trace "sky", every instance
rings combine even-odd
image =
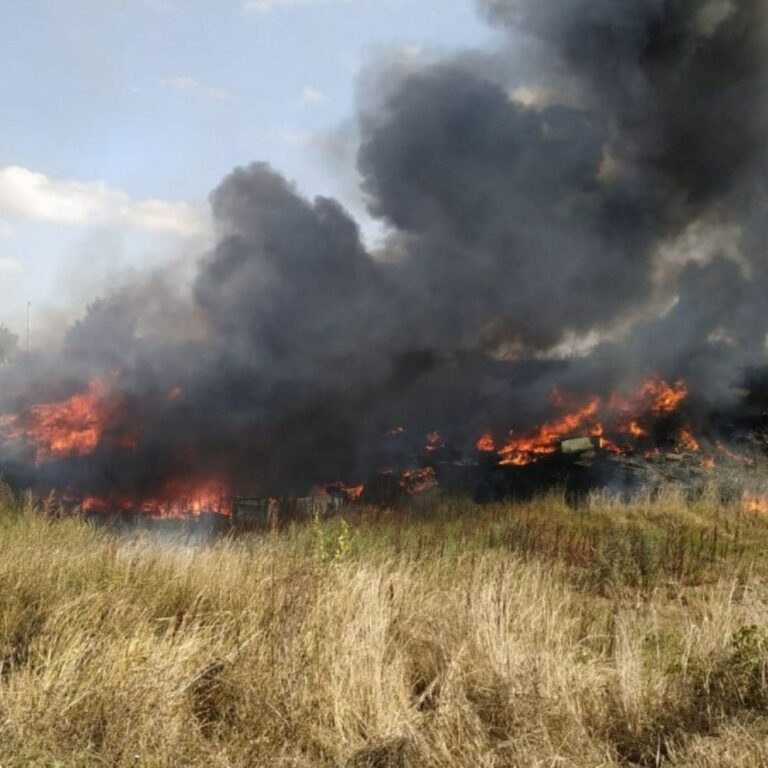
[[[81,313],[94,297],[106,295],[130,275],[171,261],[194,266],[210,242],[207,195],[233,167],[258,160],[270,162],[308,195],[325,194],[337,197],[359,217],[369,238],[376,237],[375,225],[366,221],[354,174],[353,125],[356,92],[364,69],[385,56],[423,57],[482,44],[493,35],[477,16],[471,0],[25,0],[0,2],[0,272],[0,319],[24,339],[27,302],[31,302],[32,346]]]

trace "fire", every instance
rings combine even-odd
[[[435,432],[428,433],[426,437],[426,450],[431,452],[443,447],[444,443],[441,435],[439,431],[433,431]]]
[[[749,492],[745,491],[742,496],[742,503],[746,511],[755,514],[768,514],[768,499],[764,495],[753,492]]]
[[[85,456],[93,452],[98,444],[103,429],[104,415],[102,405],[106,392],[104,385],[96,379],[90,383],[85,393],[77,394],[62,402],[36,405],[30,409],[26,425],[22,430],[24,435],[38,445],[38,461],[48,457],[54,458],[69,455]]]
[[[605,429],[603,423],[598,423],[589,431],[589,436],[597,438],[597,443],[600,448],[616,454],[620,454],[624,452],[620,447],[607,438],[605,436]]]
[[[617,455],[623,455],[628,453],[627,449],[616,444],[608,439],[603,437],[598,437],[598,444],[601,449]]]
[[[710,455],[707,455],[702,458],[701,463],[701,467],[707,470],[714,470],[716,465],[714,456]]]
[[[685,450],[692,452],[698,452],[700,448],[699,444],[688,427],[684,427],[678,432],[677,441],[678,445]]]
[[[344,490],[346,492],[348,500],[353,501],[359,501],[363,494],[365,489],[365,484],[359,484],[354,486],[345,486]]]
[[[476,443],[476,449],[481,452],[493,453],[496,449],[495,441],[493,435],[489,432],[487,432],[478,439]]]
[[[690,395],[686,384],[681,378],[671,385],[657,375],[645,380],[630,396],[613,395],[612,402],[615,410],[632,410],[644,412],[651,412],[657,415],[674,412]]]
[[[734,461],[741,462],[748,466],[752,466],[754,463],[754,459],[737,453],[731,450],[721,442],[719,441],[715,444],[718,450],[721,454]]]
[[[589,423],[598,412],[600,401],[598,397],[592,397],[588,403],[572,413],[567,414],[561,418],[545,424],[532,433],[516,438],[512,438],[499,452],[501,465],[510,465],[523,466],[531,463],[540,456],[555,453],[560,440]]]
[[[100,379],[94,379],[89,384],[85,392],[78,393],[63,401],[33,405],[22,415],[4,415],[0,420],[0,437],[16,440],[27,440],[36,448],[36,464],[69,456],[86,456],[92,453],[102,441],[119,411],[115,398],[110,396],[109,385]],[[136,449],[136,437],[121,430],[109,432],[108,442],[120,448]]]
[[[658,376],[652,376],[634,390],[628,394],[615,393],[609,398],[608,409],[614,412],[622,412],[635,414],[652,413],[658,415],[675,412],[687,398],[689,393],[686,383],[681,379],[671,385]],[[633,417],[637,427],[642,429]]]
[[[490,428],[475,441],[476,451],[494,456],[500,465],[525,466],[557,452],[564,438],[590,437],[594,446],[619,454],[641,451],[649,458],[660,454],[650,439],[656,417],[674,412],[688,397],[688,388],[682,379],[670,384],[654,375],[634,389],[608,396],[590,395],[576,400],[555,387],[549,401],[558,415],[531,429],[517,434],[510,432],[509,437],[499,444]],[[16,414],[0,414],[0,439],[24,440],[33,448],[38,463],[66,457],[85,457],[104,446],[136,450],[140,433],[130,420],[125,397],[119,394],[117,374],[90,382],[85,390],[59,402],[36,404]],[[194,517],[209,513],[230,514],[227,486],[217,478],[169,479],[157,493],[148,492],[149,499],[133,493],[130,498],[90,497],[83,501],[84,509],[93,511],[130,510],[161,519]],[[435,468],[429,467],[404,471],[397,479],[407,493],[416,494],[439,485]],[[362,500],[365,485],[337,482],[323,486],[318,493],[337,493],[350,502]],[[685,451],[698,452],[700,447],[689,426],[684,424],[676,435],[676,444]],[[174,386],[158,394],[159,404],[168,407],[185,394],[181,386]],[[440,430],[426,434],[425,451],[433,453],[447,445]],[[405,426],[395,426],[385,436],[394,437],[405,433]],[[714,457],[703,456],[700,463],[705,467],[714,467]]]
[[[403,489],[410,494],[417,494],[439,485],[435,471],[431,466],[426,468],[406,471],[401,475],[400,484]]]
[[[192,479],[190,480],[168,480],[161,491],[157,496],[142,499],[99,497],[90,496],[83,499],[82,506],[85,511],[104,512],[121,510],[137,512],[155,519],[188,519],[207,514],[218,514],[230,517],[231,509],[226,486],[220,479]]]
[[[352,485],[348,485],[340,481],[336,481],[322,486],[314,491],[312,495],[319,495],[324,496],[334,492],[339,493],[344,495],[348,501],[356,502],[360,500],[364,492],[365,488],[365,484]]]
[[[671,386],[661,379],[651,379],[644,387],[642,391],[644,395],[650,395],[653,399],[651,410],[655,413],[670,413],[675,411],[687,398],[689,393],[685,381],[679,380]]]
[[[561,440],[575,435],[596,437],[601,448],[616,453],[630,453],[633,448],[614,442],[605,435],[609,430],[611,434],[627,435],[636,440],[649,437],[649,433],[643,421],[651,416],[656,417],[676,411],[689,395],[685,381],[679,380],[671,385],[659,377],[654,375],[628,394],[616,393],[605,399],[595,395],[563,416],[519,437],[513,437],[499,450],[500,464],[524,466],[533,462],[542,456],[555,453]],[[687,426],[678,434],[678,443],[690,452],[699,451],[699,445]],[[567,401],[561,390],[555,388],[549,400],[555,407],[566,407]],[[478,449],[485,435],[478,440]]]

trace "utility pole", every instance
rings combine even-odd
[[[30,350],[30,316],[31,302],[29,301],[27,302],[26,323],[26,346],[28,353]]]

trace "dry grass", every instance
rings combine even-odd
[[[768,595],[761,558],[768,539],[768,523],[717,503],[713,496],[691,504],[671,495],[623,506],[604,498],[575,513],[555,498],[479,510],[458,502],[398,515],[361,514],[346,527],[340,521],[207,544],[187,544],[144,534],[109,536],[75,520],[55,520],[6,497],[0,509],[0,766],[339,766],[379,768],[414,766],[758,766],[768,764]]]

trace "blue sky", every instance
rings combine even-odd
[[[169,258],[196,260],[206,245],[205,201],[209,192],[233,166],[266,159],[298,183],[303,192],[337,195],[355,209],[353,174],[333,159],[327,136],[342,135],[354,113],[355,89],[361,70],[379,55],[421,56],[478,45],[493,35],[478,17],[470,0],[117,0],[8,0],[0,4],[0,102],[4,106],[0,120],[0,320],[21,331],[26,301],[32,301],[40,324],[82,309],[93,293],[106,294],[127,271],[146,268]]]

